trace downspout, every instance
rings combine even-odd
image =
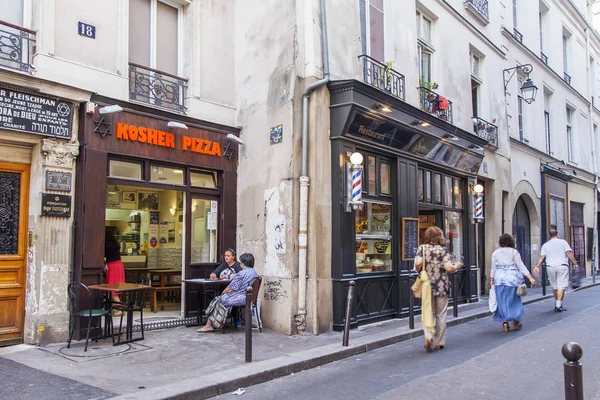
[[[330,80],[326,11],[325,0],[321,0],[322,51],[323,63],[323,70],[324,74],[322,79],[307,86],[304,90],[302,104],[302,147],[300,185],[299,224],[298,245],[299,243],[298,264],[298,311],[295,317],[295,322],[298,334],[302,335],[306,329],[306,324],[307,302],[306,297],[307,275],[307,248],[308,226],[308,192],[309,180],[307,168],[308,138],[308,114],[309,98],[312,91],[321,86],[327,84]]]
[[[590,134],[592,141],[592,150],[591,152],[594,177],[594,190],[593,201],[594,205],[593,218],[593,248],[591,272],[594,281],[595,283],[595,275],[597,256],[596,257],[598,234],[598,228],[597,224],[598,214],[598,174],[596,158],[596,140],[593,129],[594,125],[592,116],[593,114],[593,104],[590,102],[589,107]],[[590,34],[589,27],[586,31],[586,62],[588,73],[587,75],[589,80],[588,85],[589,88],[593,88],[592,79],[595,79],[591,75],[592,71],[589,68],[589,60]]]

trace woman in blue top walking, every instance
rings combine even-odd
[[[254,256],[250,253],[245,253],[240,256],[239,260],[242,270],[237,273],[227,288],[225,288],[221,296],[216,297],[209,305],[206,311],[208,318],[206,325],[197,331],[199,332],[211,332],[224,326],[227,317],[233,306],[243,306],[246,302],[246,288],[253,284],[258,275],[254,268]]]
[[[491,290],[495,290],[497,305],[497,309],[493,316],[494,321],[503,323],[503,329],[506,333],[510,330],[509,321],[513,321],[514,330],[518,330],[522,328],[523,308],[521,297],[516,295],[517,286],[523,282],[523,277],[527,277],[533,287],[536,283],[524,264],[519,253],[515,248],[515,241],[512,235],[504,233],[500,236],[499,241],[500,248],[494,251],[492,255],[492,262],[490,275]]]

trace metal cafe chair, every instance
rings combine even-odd
[[[134,312],[139,311],[140,315],[141,339],[144,339],[143,311],[150,288],[149,289],[136,291],[130,295],[134,297],[129,300],[133,303],[130,311]],[[119,327],[118,333],[119,339],[122,334],[122,327],[123,317],[128,310],[128,304],[124,302],[116,303],[116,302],[112,304],[112,309],[121,311]],[[137,279],[136,284],[142,285],[151,286],[151,279],[146,276],[142,276]]]
[[[90,291],[86,285],[80,282],[73,282],[68,285],[68,289],[70,306],[70,317],[69,321],[70,325],[69,329],[70,333],[67,348],[70,348],[71,342],[74,334],[76,323],[76,319],[87,318],[87,328],[85,348],[84,351],[87,352],[90,331],[92,318],[105,316],[105,326],[111,329],[112,334],[114,329],[112,318],[109,310],[101,309],[96,309],[92,307],[92,296]],[[87,308],[81,307],[82,301],[85,305],[85,298],[87,295]],[[112,338],[114,345],[114,335],[113,333]]]

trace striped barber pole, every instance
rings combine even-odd
[[[357,168],[355,169],[351,169],[352,173],[352,188],[351,193],[352,203],[356,204],[360,204],[362,201],[362,168]]]
[[[483,220],[484,219],[483,212],[483,196],[478,194],[475,198],[475,219],[479,220]]]

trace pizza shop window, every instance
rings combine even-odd
[[[150,181],[153,182],[166,184],[183,185],[184,183],[184,168],[172,168],[154,165],[151,165],[151,172]]]
[[[215,189],[217,188],[217,177],[215,172],[207,171],[190,171],[190,182],[191,186],[196,187]]]
[[[122,161],[118,160],[109,160],[109,177],[123,178],[125,179],[142,180],[142,163]]]

